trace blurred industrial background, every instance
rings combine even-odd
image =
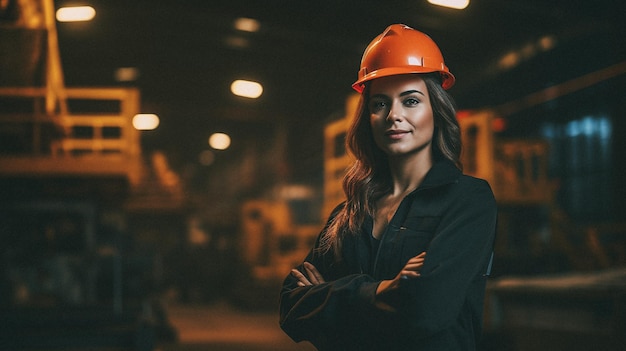
[[[340,180],[349,159],[342,142],[357,99],[351,90],[365,46],[390,23],[404,23],[429,34],[439,44],[458,83],[450,90],[457,102],[463,134],[465,172],[489,180],[500,207],[496,257],[485,308],[484,350],[626,350],[626,200],[626,49],[626,3],[619,0],[472,0],[462,11],[435,5],[425,0],[266,1],[50,0],[0,0],[0,350],[311,350],[307,345],[296,345],[278,331],[277,300],[281,279],[305,256],[333,206],[342,200]],[[241,79],[259,89],[255,97],[236,95],[230,84]],[[64,19],[61,8],[79,5],[87,12],[87,21]],[[141,125],[142,117],[153,125]]]

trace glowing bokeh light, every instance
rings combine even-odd
[[[157,128],[160,122],[159,117],[155,114],[138,114],[133,117],[132,123],[134,128],[138,130],[153,130]]]
[[[468,6],[470,1],[468,0],[428,0],[429,3],[440,6],[456,9],[464,9]]]
[[[235,20],[234,25],[235,29],[242,31],[251,32],[255,32],[259,31],[260,27],[260,23],[256,20],[251,18],[240,17]]]
[[[121,67],[117,69],[116,70],[114,76],[116,81],[121,82],[130,82],[135,81],[138,79],[139,75],[139,70],[135,67]]]
[[[263,88],[261,84],[257,82],[245,80],[235,80],[231,85],[231,92],[235,95],[250,98],[258,98],[263,92]]]
[[[230,145],[231,144],[231,140],[230,136],[224,133],[213,133],[209,138],[208,142],[210,146],[214,149],[219,150],[223,150],[227,149]]]
[[[96,12],[94,8],[90,6],[77,6],[73,7],[63,7],[58,9],[56,13],[56,17],[57,21],[62,22],[69,22],[88,21],[92,20],[95,16]]]

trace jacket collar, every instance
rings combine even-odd
[[[452,162],[446,159],[441,159],[436,161],[426,175],[424,179],[416,191],[422,189],[435,187],[452,183],[456,182],[461,174],[461,170],[456,167]]]

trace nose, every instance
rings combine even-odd
[[[390,106],[389,112],[386,119],[388,122],[392,122],[397,121],[401,119],[401,109],[394,103],[393,102]]]

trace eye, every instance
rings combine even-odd
[[[416,98],[411,97],[406,99],[403,102],[405,106],[409,106],[409,107],[418,105],[420,102],[420,100]]]
[[[388,104],[387,101],[383,100],[376,99],[371,101],[370,100],[369,108],[371,113],[377,113],[384,110],[388,108]]]

